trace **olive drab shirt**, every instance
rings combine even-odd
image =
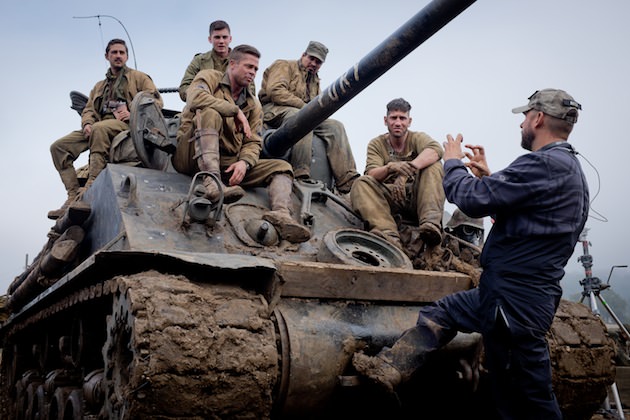
[[[160,109],[163,107],[163,101],[157,89],[150,76],[142,72],[125,67],[123,73],[120,77],[126,78],[126,83],[121,86],[125,86],[123,90],[124,99],[129,109],[133,98],[140,92],[145,91],[151,93],[156,99],[156,103]],[[93,124],[104,119],[105,116],[102,111],[105,91],[107,83],[107,79],[96,83],[90,94],[87,102],[81,116],[81,126],[83,127],[88,124]]]
[[[184,101],[186,101],[186,91],[193,80],[199,71],[209,69],[219,70],[222,74],[226,72],[229,62],[229,58],[223,58],[217,55],[214,50],[212,50],[205,53],[199,53],[195,55],[186,70],[179,87],[179,92],[180,98]]]
[[[417,157],[423,150],[429,148],[435,150],[441,160],[443,153],[443,149],[440,144],[425,133],[409,131],[405,144],[405,149],[400,153],[396,153],[390,145],[388,140],[389,134],[383,134],[371,140],[368,145],[367,152],[365,173],[372,169],[383,166],[392,161],[411,161]],[[399,175],[395,173],[391,173],[384,181],[386,184],[394,182]]]
[[[301,108],[307,103],[320,94],[320,80],[317,74],[309,74],[307,70],[302,66],[300,60],[276,60],[273,64],[264,71],[261,89],[259,93],[259,99],[263,105],[270,103],[277,105]]]
[[[194,78],[188,89],[187,102],[183,112],[180,132],[185,133],[184,137],[191,138],[193,131],[193,120],[197,109],[211,108],[220,114],[223,118],[223,126],[221,131],[220,144],[221,157],[229,161],[243,160],[253,166],[257,163],[262,147],[262,109],[259,102],[249,89],[244,89],[245,101],[240,107],[247,119],[251,129],[251,135],[249,139],[245,137],[243,133],[237,130],[234,118],[238,113],[239,107],[232,97],[229,75],[216,70],[201,70]]]

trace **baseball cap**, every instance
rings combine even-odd
[[[535,109],[556,118],[562,119],[572,123],[576,123],[578,118],[578,112],[582,107],[573,97],[563,90],[555,89],[545,89],[534,92],[528,99],[529,104],[515,108],[511,111],[516,114],[526,112],[532,109]]]
[[[328,48],[323,44],[316,41],[310,41],[305,52],[307,54],[317,58],[323,62],[325,61],[328,52]]]

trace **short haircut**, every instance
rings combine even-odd
[[[113,39],[109,41],[106,47],[106,54],[108,54],[110,50],[112,45],[117,44],[122,44],[125,48],[126,53],[128,53],[128,49],[126,44],[124,40],[120,39]]]
[[[407,101],[402,98],[392,99],[386,106],[387,110],[387,114],[388,114],[393,111],[401,111],[406,113],[410,113],[411,106]]]
[[[243,56],[243,55],[248,54],[256,56],[258,58],[260,58],[261,54],[255,47],[246,44],[242,44],[233,48],[229,55],[229,59],[239,63]]]
[[[213,31],[221,30],[223,29],[227,29],[231,34],[231,30],[230,27],[228,23],[222,20],[217,20],[212,22],[209,26],[209,34],[211,35]]]
[[[569,135],[572,131],[574,123],[563,119],[557,118],[545,113],[545,121],[547,126],[551,133],[559,137],[564,140],[568,139]],[[574,113],[577,119],[577,110],[570,110],[569,113]]]

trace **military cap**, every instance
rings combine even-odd
[[[528,99],[529,104],[515,108],[511,111],[516,114],[527,112],[532,109],[535,109],[556,118],[562,119],[572,123],[576,123],[578,116],[578,110],[582,110],[582,106],[571,96],[565,91],[557,89],[545,89],[534,92]]]
[[[310,41],[307,47],[305,52],[309,55],[317,58],[323,62],[325,61],[328,52],[328,48],[323,44],[316,41]]]

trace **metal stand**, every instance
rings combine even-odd
[[[597,298],[614,320],[627,340],[630,340],[630,334],[621,321],[600,294],[600,291],[610,287],[609,280],[615,267],[628,267],[626,266],[612,266],[607,283],[604,283],[597,277],[592,277],[592,266],[593,259],[589,252],[589,242],[586,237],[588,229],[586,227],[581,234],[579,239],[583,246],[583,255],[577,259],[581,262],[585,270],[585,278],[579,282],[583,287],[582,296],[580,302],[583,302],[585,298],[588,298],[590,308],[595,315],[599,317],[601,316],[597,303]],[[624,420],[625,418],[617,386],[614,382],[610,387],[610,392],[613,397],[618,414],[620,420]],[[607,411],[611,411],[608,395],[604,403],[604,407]]]

